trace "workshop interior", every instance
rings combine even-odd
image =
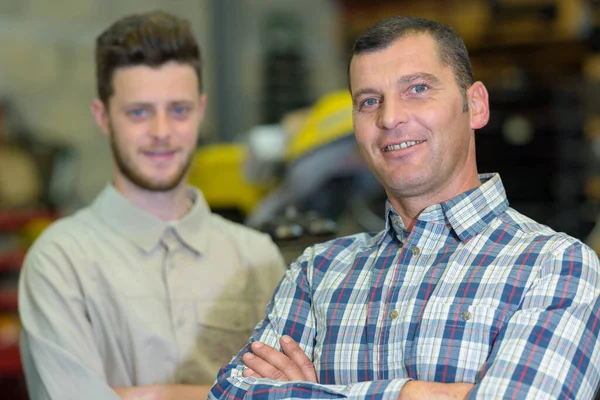
[[[93,40],[109,22],[129,13],[161,9],[188,18],[201,46],[208,108],[190,170],[189,182],[201,189],[211,209],[220,215],[270,234],[289,264],[309,245],[358,232],[383,229],[386,194],[360,156],[353,134],[352,103],[347,85],[347,62],[352,43],[366,27],[385,16],[406,15],[423,17],[449,24],[465,39],[477,80],[484,82],[490,93],[491,120],[475,135],[480,172],[500,172],[512,207],[557,231],[574,236],[600,252],[600,1],[586,0],[155,0],[148,2],[129,0],[4,0],[0,2],[0,256],[0,398],[28,399],[18,348],[20,326],[17,311],[17,284],[21,264],[29,246],[50,223],[87,205],[111,178],[110,147],[94,123],[89,106],[95,95]]]

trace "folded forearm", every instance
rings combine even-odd
[[[398,398],[398,400],[425,400],[429,399],[436,400],[461,400],[466,398],[469,392],[475,385],[468,383],[445,383],[418,381],[410,381],[405,384],[402,389]]]
[[[112,389],[124,400],[193,400],[202,400],[207,398],[210,386],[182,385],[147,385],[149,386],[129,387],[116,387]]]
[[[322,384],[305,381],[284,382],[267,379],[244,378],[244,379],[221,376],[212,391],[213,398],[226,400],[233,398],[259,398],[267,394],[272,400],[285,399],[298,399],[307,398],[363,400],[361,399],[377,400],[387,398],[398,398],[402,387],[409,379],[395,379],[354,383],[349,385],[334,385]]]

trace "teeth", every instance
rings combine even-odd
[[[414,146],[414,145],[422,143],[424,141],[407,141],[399,144],[387,146],[384,149],[384,151],[391,151],[396,150],[403,149]]]

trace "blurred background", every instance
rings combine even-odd
[[[479,171],[501,173],[512,207],[554,229],[575,236],[600,251],[600,87],[600,0],[143,0],[0,0],[0,392],[4,398],[26,398],[18,352],[19,323],[16,314],[16,284],[23,255],[33,240],[54,218],[69,214],[91,201],[111,177],[111,158],[108,144],[94,125],[88,108],[95,94],[93,47],[96,36],[116,19],[130,13],[161,9],[189,18],[203,51],[206,90],[210,104],[189,181],[201,188],[214,211],[272,234],[288,260],[292,260],[310,243],[360,231],[381,229],[385,195],[357,155],[352,133],[350,99],[346,89],[348,52],[355,38],[372,22],[390,15],[417,15],[450,24],[464,39],[470,52],[476,78],[489,88],[492,114],[490,123],[476,135]]]

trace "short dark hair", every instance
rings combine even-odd
[[[466,99],[466,91],[475,82],[467,49],[463,41],[457,33],[449,26],[433,21],[421,18],[405,16],[396,16],[379,21],[367,29],[355,42],[352,51],[348,64],[348,83],[350,88],[350,66],[354,56],[363,53],[374,52],[385,49],[398,40],[412,34],[428,34],[436,41],[440,60],[442,65],[451,67],[453,71],[458,85],[463,95],[463,109],[468,110],[468,105]]]
[[[202,88],[201,59],[200,49],[195,39],[188,20],[160,11],[155,11],[146,13],[130,15],[119,19],[97,37],[95,54],[96,60],[96,80],[98,96],[106,106],[114,91],[112,81],[115,71],[122,67],[144,65],[152,67],[159,67],[167,62],[174,61],[190,65],[195,69],[198,78],[199,90]]]

